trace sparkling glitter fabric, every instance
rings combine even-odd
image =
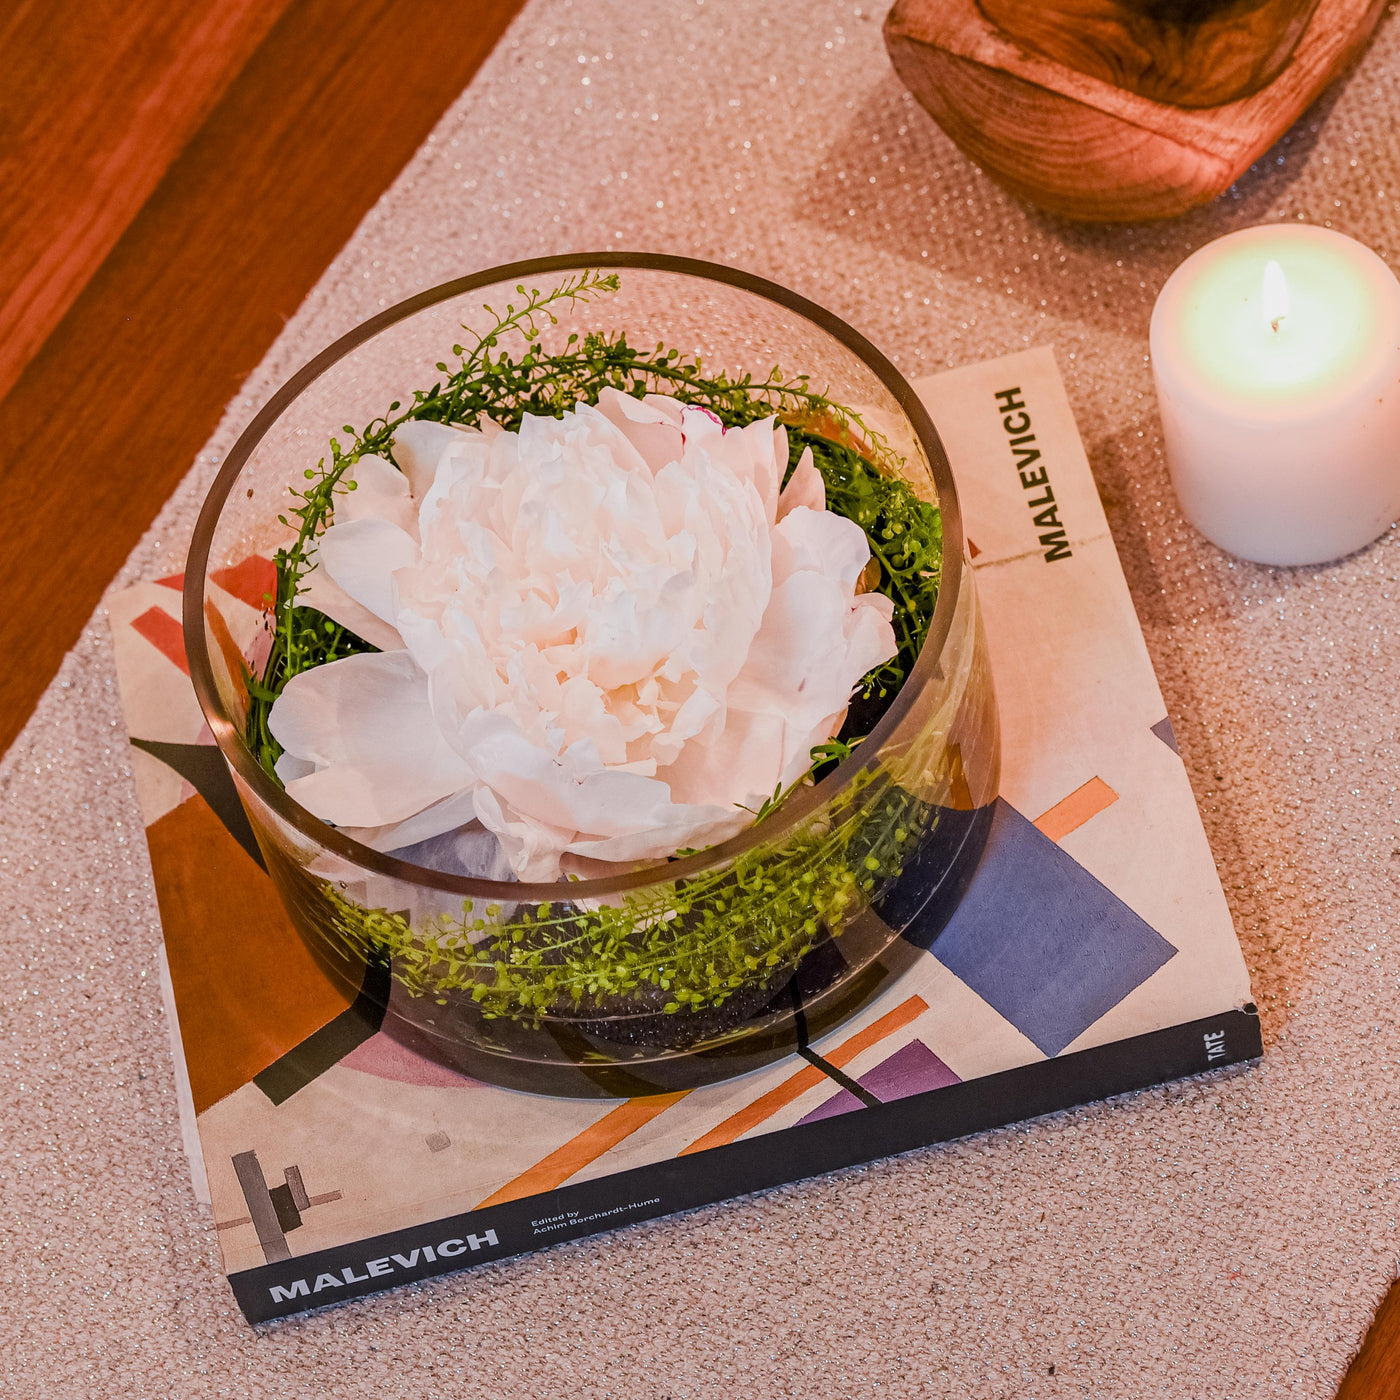
[[[1057,349],[1253,974],[1268,1050],[1258,1069],[1176,1085],[251,1331],[219,1277],[211,1218],[193,1199],[180,1141],[157,969],[158,923],[103,619],[96,616],[0,771],[5,954],[0,970],[0,1393],[59,1397],[204,1396],[781,1397],[1331,1396],[1395,1266],[1400,1147],[1395,896],[1400,875],[1399,536],[1332,567],[1276,571],[1228,560],[1185,526],[1167,482],[1145,353],[1156,291],[1186,252],[1227,230],[1277,218],[1331,223],[1400,265],[1400,25],[1388,18],[1359,68],[1217,205],[1173,223],[1136,229],[1082,229],[1023,208],[970,166],[900,87],[880,45],[881,12],[818,0],[783,6],[748,0],[535,0],[294,318],[118,582],[176,568],[213,466],[268,391],[331,338],[410,291],[494,262],[587,246],[678,251],[746,266],[806,292],[873,337],[911,376],[1041,342]]]

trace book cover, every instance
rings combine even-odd
[[[185,1132],[197,1193],[211,1205],[229,1283],[250,1322],[268,1319],[1259,1056],[1262,1043],[1240,948],[1099,499],[1051,351],[1038,348],[918,382],[954,466],[1001,715],[1004,771],[985,853],[962,904],[928,950],[905,950],[906,970],[851,1019],[760,1070],[703,1088],[618,1101],[525,1094],[468,1079],[382,1031],[373,986],[352,1002],[325,976],[284,915],[189,684],[180,620],[180,575],[142,583],[108,600],[117,664],[164,932],[163,964]],[[273,567],[256,556],[213,577],[238,645],[252,646]]]

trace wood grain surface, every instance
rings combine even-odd
[[[290,0],[223,0],[169,6],[157,44],[145,17],[164,8],[112,0],[104,8],[66,0],[35,0],[12,12],[1,33],[29,36],[18,60],[32,99],[51,114],[0,127],[0,165],[31,172],[42,191],[26,214],[28,247],[71,249],[54,263],[15,252],[0,264],[0,306],[30,307],[25,326],[41,326],[39,287],[60,301],[168,152],[168,167],[25,367],[0,405],[0,657],[0,751],[9,746],[116,571],[216,425],[228,401],[361,219],[471,78],[522,0]],[[73,54],[100,41],[118,55],[98,82],[103,57],[86,54],[83,81],[104,90],[77,125],[111,127],[103,139],[69,136]],[[95,201],[81,162],[90,158],[108,172],[121,197]],[[125,35],[121,43],[91,30],[95,10]],[[172,100],[188,78],[192,91]]]
[[[7,191],[24,190],[24,199],[7,203],[7,217],[0,225],[0,396],[8,391],[284,9],[289,0],[164,0],[114,0],[91,6],[23,0],[0,15],[0,51],[6,55],[5,83],[0,88],[0,180]]]
[[[1214,199],[1278,139],[1364,47],[1388,0],[1320,0],[1304,35],[1279,75],[1256,92],[1220,106],[1202,107],[1159,102],[1017,42],[989,19],[977,0],[896,0],[885,22],[885,38],[894,66],[921,104],[977,163],[1015,194],[1055,214],[1091,222],[1167,218]]]
[[[1358,1354],[1353,1361],[1339,1390],[1337,1400],[1400,1400],[1400,1281],[1392,1285]]]
[[[1274,78],[1290,59],[1320,0],[1198,0],[1193,4],[1162,4],[1147,0],[978,0],[979,9],[1008,37],[1057,62],[1153,100],[1191,107],[1213,107],[1252,94]]]

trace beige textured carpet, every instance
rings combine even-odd
[[[1283,572],[1232,563],[1185,527],[1167,485],[1145,355],[1155,292],[1187,251],[1227,229],[1272,219],[1329,221],[1400,262],[1400,25],[1388,19],[1359,69],[1217,206],[1174,223],[1137,229],[1079,229],[1019,207],[969,165],[903,92],[884,59],[877,11],[816,0],[782,6],[745,0],[535,0],[289,326],[121,580],[178,565],[194,510],[215,462],[267,391],[331,337],[412,290],[484,265],[592,245],[682,252],[748,266],[818,299],[871,335],[911,376],[1038,342],[1057,348],[1251,967],[1268,1045],[1258,1069],[1132,1097],[342,1307],[255,1333],[243,1323],[218,1272],[211,1219],[193,1200],[182,1154],[156,968],[157,921],[103,620],[96,618],[0,771],[5,956],[0,964],[0,1390],[5,1396],[164,1396],[801,1397],[1330,1396],[1392,1273],[1400,1192],[1400,1040],[1394,907],[1400,871],[1400,537],[1334,567]]]

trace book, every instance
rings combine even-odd
[[[959,492],[1002,722],[1002,780],[983,857],[958,908],[933,943],[852,1017],[764,1068],[698,1089],[619,1100],[555,1098],[470,1080],[386,1032],[373,987],[352,1001],[324,974],[283,913],[188,681],[180,620],[181,575],[142,582],[108,601],[116,659],[164,933],[162,964],[185,1138],[197,1194],[211,1206],[227,1278],[246,1317],[254,1323],[1258,1057],[1262,1042],[1245,966],[1188,780],[1052,351],[1038,348],[927,378],[916,384],[947,446]],[[237,643],[252,645],[273,565],[255,557],[213,576]]]

